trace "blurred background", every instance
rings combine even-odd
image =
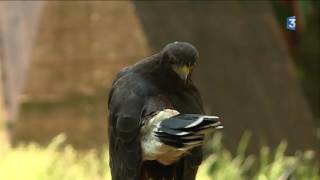
[[[186,41],[195,45],[200,53],[200,59],[193,78],[201,93],[207,114],[220,116],[224,125],[222,142],[230,152],[235,152],[242,134],[247,131],[251,133],[248,152],[257,153],[263,145],[275,148],[283,139],[288,142],[287,153],[311,149],[319,153],[320,145],[320,13],[320,1],[278,1],[177,1],[173,2],[161,1],[152,2],[140,1],[123,1],[119,2],[107,1],[54,1],[0,1],[0,148],[11,145],[14,147],[21,143],[35,142],[42,145],[48,145],[52,138],[61,133],[66,133],[66,141],[77,149],[99,149],[107,144],[107,97],[112,81],[120,69],[161,50],[167,43],[175,41]],[[290,16],[296,16],[296,31],[286,29],[286,18]]]

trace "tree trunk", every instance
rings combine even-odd
[[[177,2],[135,2],[136,12],[144,28],[150,46],[156,51],[162,49],[165,44],[175,41],[187,41],[192,43],[198,48],[200,55],[199,66],[195,69],[194,80],[201,92],[208,114],[217,115],[221,117],[225,127],[223,131],[225,144],[230,150],[235,150],[240,138],[244,131],[249,130],[253,134],[249,148],[249,152],[257,152],[262,144],[274,147],[279,144],[281,140],[286,139],[289,144],[288,148],[291,153],[298,149],[315,149],[316,142],[315,137],[315,128],[313,122],[313,118],[302,94],[296,78],[296,72],[279,32],[279,28],[285,28],[285,24],[281,27],[277,27],[269,2],[244,2],[230,1],[200,2],[181,1]]]

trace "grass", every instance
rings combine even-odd
[[[103,155],[98,155],[97,151],[79,152],[75,150],[70,146],[61,147],[65,138],[63,135],[58,135],[48,147],[44,148],[36,144],[21,145],[21,146],[3,151],[0,157],[0,179],[3,180],[72,180],[105,180],[110,179],[109,174],[109,170],[107,166],[107,156]]]
[[[63,144],[65,138],[63,135],[59,135],[45,148],[33,143],[3,150],[0,150],[0,180],[64,180],[110,180],[110,172],[108,168],[108,158],[107,154],[100,155],[95,151],[80,152],[75,150],[70,146]],[[243,179],[264,180],[283,180],[287,179],[298,180],[320,180],[319,167],[317,163],[314,159],[314,152],[310,151],[301,152],[294,156],[286,156],[284,152],[286,148],[286,143],[281,143],[277,149],[273,152],[267,147],[262,147],[260,156],[256,157],[252,155],[245,155],[245,150],[249,140],[246,134],[240,144],[236,156],[232,156],[230,152],[221,146],[221,135],[217,133],[209,148],[216,152],[208,158],[200,167],[197,177],[198,180],[231,180],[235,179],[239,180]]]

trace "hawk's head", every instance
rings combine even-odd
[[[177,73],[177,74],[183,81],[187,82],[188,79],[196,62],[198,58],[198,52],[196,48],[192,45],[190,43],[184,42],[178,42],[176,41],[165,46],[163,50],[162,51],[163,57],[163,61],[167,64],[169,64],[173,71]]]

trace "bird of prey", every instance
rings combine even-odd
[[[198,59],[198,52],[194,46],[186,42],[174,42],[168,44],[158,53],[144,59],[120,71],[112,85],[108,100],[109,116],[109,150],[112,180],[194,180],[199,166],[202,160],[202,145],[207,134],[222,127],[218,117],[204,115],[203,107],[201,98],[197,89],[191,81],[192,70]]]

